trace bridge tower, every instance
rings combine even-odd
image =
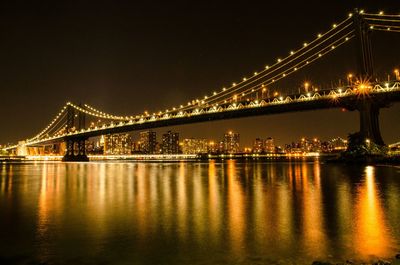
[[[87,161],[89,160],[86,154],[86,149],[85,144],[86,138],[77,136],[67,136],[65,140],[66,146],[66,152],[63,158],[63,161]],[[66,128],[67,132],[71,132],[85,128],[85,114],[80,111],[76,111],[71,105],[67,105],[67,124]],[[75,118],[79,119],[75,128]]]
[[[355,28],[358,70],[358,78],[362,81],[367,82],[372,81],[374,77],[373,58],[371,39],[371,31],[368,24],[363,17],[362,13],[357,9],[355,9],[353,20]],[[385,145],[381,134],[379,124],[379,111],[382,106],[382,103],[374,102],[371,98],[365,97],[358,101],[356,107],[359,112],[360,122],[360,135],[363,141],[369,141],[379,145]]]

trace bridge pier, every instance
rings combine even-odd
[[[89,161],[89,159],[86,154],[85,139],[83,138],[74,138],[72,139],[67,139],[66,142],[66,152],[62,160],[62,161],[67,162],[84,162]]]
[[[376,103],[372,102],[368,100],[364,100],[359,104],[358,109],[360,116],[360,135],[363,141],[369,141],[381,146],[385,145],[383,139],[381,135],[379,123],[379,116],[380,106]]]

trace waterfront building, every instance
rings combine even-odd
[[[132,140],[130,135],[128,134],[110,134],[104,136],[104,154],[107,155],[127,155],[131,154],[132,144]]]
[[[347,140],[344,139],[340,137],[338,137],[329,141],[330,145],[332,149],[332,151],[342,151],[347,149]]]
[[[139,144],[140,148],[139,148],[142,153],[148,154],[152,154],[156,153],[156,132],[149,130],[151,131],[148,131],[140,132],[139,137],[140,137]]]
[[[265,151],[265,152],[270,153],[275,153],[275,148],[274,139],[272,137],[268,137],[265,141],[264,145]]]
[[[178,154],[179,152],[179,133],[170,131],[168,131],[168,132],[162,135],[161,149],[163,154]]]
[[[207,152],[210,153],[214,154],[219,152],[219,144],[212,140],[208,142],[208,148]]]
[[[263,153],[265,149],[264,140],[259,138],[256,138],[253,143],[253,145],[252,152],[255,153]],[[246,150],[245,151],[246,153]]]
[[[190,138],[186,139],[183,139],[182,144],[182,153],[185,154],[194,154],[207,153],[209,149],[208,144],[208,140],[206,139],[201,139]]]
[[[239,133],[234,133],[231,131],[230,131],[224,135],[223,148],[224,153],[238,153],[240,149],[239,150],[240,144],[240,137]]]

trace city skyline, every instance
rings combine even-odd
[[[52,5],[47,9],[25,9],[19,5],[5,7],[5,11],[15,10],[2,18],[9,27],[5,33],[10,37],[4,44],[10,54],[16,56],[23,62],[19,71],[15,71],[10,56],[3,62],[2,69],[7,77],[1,85],[11,88],[4,91],[7,101],[2,103],[3,122],[8,124],[9,130],[0,132],[1,143],[5,143],[25,139],[40,130],[51,118],[53,112],[69,98],[79,102],[92,102],[111,112],[126,114],[135,114],[144,110],[155,111],[159,108],[171,106],[212,91],[253,71],[274,60],[275,56],[286,53],[300,44],[299,40],[313,39],[312,34],[326,30],[338,18],[344,18],[353,7],[348,6],[334,7],[327,15],[321,16],[312,9],[305,9],[301,15],[296,13],[295,5],[284,10],[289,15],[280,28],[268,23],[277,18],[275,14],[254,19],[246,8],[240,13],[235,13],[240,8],[235,5],[224,7],[216,5],[194,7],[184,6],[188,11],[167,14],[175,28],[159,29],[161,18],[154,20],[149,19],[159,13],[151,14],[155,7],[143,6],[144,13],[134,13],[130,16],[120,7],[108,10],[101,4],[93,14],[84,6],[79,9],[72,5],[64,9],[54,11]],[[216,131],[224,131],[237,128],[245,142],[253,138],[264,136],[259,132],[268,131],[268,135],[285,142],[311,134],[315,137],[332,137],[338,135],[345,138],[347,134],[358,130],[358,112],[343,112],[339,109],[257,117],[175,127],[169,129],[196,136],[199,132],[206,132],[206,137],[215,137]],[[316,86],[330,86],[324,83],[324,72],[330,71],[330,79],[345,82],[347,73],[355,71],[354,59],[347,60],[349,54],[354,54],[351,47],[339,50],[339,54],[311,67],[291,81],[279,85],[300,88],[305,80]],[[166,39],[167,51],[162,45],[150,46],[154,57],[151,64],[140,65],[134,60],[127,62],[122,59],[123,52],[128,52],[131,60],[145,47],[144,43],[137,49],[128,50],[126,45],[136,40],[130,34],[135,32],[150,35],[157,39],[156,32]],[[389,143],[398,140],[396,117],[399,111],[398,103],[390,108],[381,110],[381,124],[383,137]],[[398,60],[382,49],[385,37],[378,34],[378,41],[374,40],[374,49],[377,53],[377,74],[381,77],[391,73]],[[51,32],[58,40],[65,32],[70,38],[77,55],[70,60],[64,56],[73,51],[57,41],[45,49],[40,45],[48,42],[43,32]],[[150,79],[149,72],[143,76],[150,82],[140,85],[128,74],[133,68],[139,73],[152,70],[155,66],[165,78]],[[20,46],[9,46],[17,40],[17,36],[34,39],[31,45],[27,42],[27,52],[36,48],[42,58],[31,57],[21,53]],[[186,30],[190,27],[198,28],[198,37],[204,38],[200,43],[179,39],[188,36]],[[133,23],[141,21],[143,28],[123,33],[122,21]],[[284,42],[284,47],[278,47],[262,34],[263,28]],[[48,64],[55,63],[50,54],[60,55],[65,52],[58,66],[50,71]],[[114,36],[110,28],[103,25],[107,21],[119,31],[115,41],[99,36]],[[315,21],[321,22],[318,27],[307,22],[297,21],[302,16],[312,15]],[[336,62],[347,62],[341,71],[329,68],[332,60]],[[61,18],[53,25],[46,24],[46,18],[54,16],[58,12]],[[79,58],[87,64],[85,70],[79,67],[76,71],[72,68]],[[27,27],[27,18],[39,14],[44,16],[35,20],[35,24]],[[84,57],[78,57],[91,45],[99,49]],[[165,34],[174,32],[187,34],[173,34],[179,38],[173,41]],[[81,32],[70,32],[79,23],[84,26]],[[396,45],[400,38],[390,35],[391,44]],[[208,18],[204,25],[196,20],[202,15]],[[171,62],[178,62],[169,70],[163,68]],[[174,50],[173,57],[165,57],[168,49]],[[276,3],[271,8],[283,11],[283,7]],[[224,37],[228,42],[235,39],[226,51]],[[30,110],[29,119],[24,118],[24,109]],[[92,24],[82,23],[89,17],[94,19]],[[252,33],[258,33],[259,39],[248,38]],[[370,5],[371,11],[378,11],[380,6]],[[124,45],[120,53],[116,51],[116,45]],[[95,65],[90,60],[97,57],[100,62]],[[382,60],[388,64],[389,68],[382,67]],[[183,45],[188,45],[187,49],[177,50]],[[128,89],[139,85],[144,89]],[[236,29],[237,35],[232,40],[232,34]],[[52,100],[42,96],[46,92]],[[40,67],[31,67],[34,61]],[[177,71],[175,76],[168,71]],[[294,21],[300,22],[293,28]],[[121,14],[121,21],[115,19]],[[72,24],[64,24],[64,19]],[[295,28],[303,28],[298,33]],[[252,23],[260,26],[250,27]],[[220,62],[211,68],[209,64],[214,64]],[[118,67],[109,67],[110,63]],[[75,15],[76,20],[69,19]],[[36,109],[37,103],[42,107]],[[217,16],[222,9],[221,17]],[[210,126],[215,132],[209,131]],[[120,69],[125,65],[127,69]],[[31,102],[27,98],[36,100]],[[175,14],[184,14],[179,17]],[[265,45],[269,47],[266,52]]]
[[[211,153],[228,154],[251,153],[255,154],[260,153],[315,153],[323,152],[328,153],[345,150],[347,146],[347,140],[340,137],[336,137],[331,139],[322,139],[314,137],[304,137],[284,143],[277,143],[273,137],[254,138],[250,144],[243,144],[240,140],[240,132],[234,131],[226,131],[217,138],[198,138],[187,136],[182,137],[178,131],[165,131],[160,134],[153,130],[147,131],[141,131],[136,137],[130,133],[114,134],[110,134],[94,138],[87,142],[86,147],[88,154],[111,155],[152,154],[192,154]],[[54,151],[59,152],[60,147],[56,147]]]

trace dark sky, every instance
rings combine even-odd
[[[237,2],[195,1],[178,2],[168,1],[1,1],[0,6],[0,86],[1,92],[0,115],[0,143],[14,142],[34,135],[45,127],[67,101],[87,103],[110,113],[129,115],[140,113],[145,110],[159,111],[209,93],[242,78],[296,49],[305,41],[311,41],[319,33],[328,30],[332,25],[344,19],[358,4],[353,1],[264,1],[260,3],[248,1]],[[358,114],[334,109],[248,118],[182,126],[173,128],[181,133],[182,137],[207,137],[220,138],[225,131],[230,129],[240,132],[244,144],[248,145],[253,138],[273,136],[281,144],[297,139],[303,136],[329,138],[336,136],[346,137],[347,133],[356,131],[358,127]],[[355,71],[355,45],[353,41],[325,58],[278,85],[285,86],[300,86],[306,79],[318,85],[329,85],[344,79],[347,73]],[[386,34],[376,33],[373,42],[376,70],[379,75],[384,76],[400,65],[400,33]],[[399,104],[394,104],[391,108],[382,110],[381,127],[385,141],[389,143],[400,140]],[[396,1],[360,1],[367,11],[400,14],[400,4]]]

